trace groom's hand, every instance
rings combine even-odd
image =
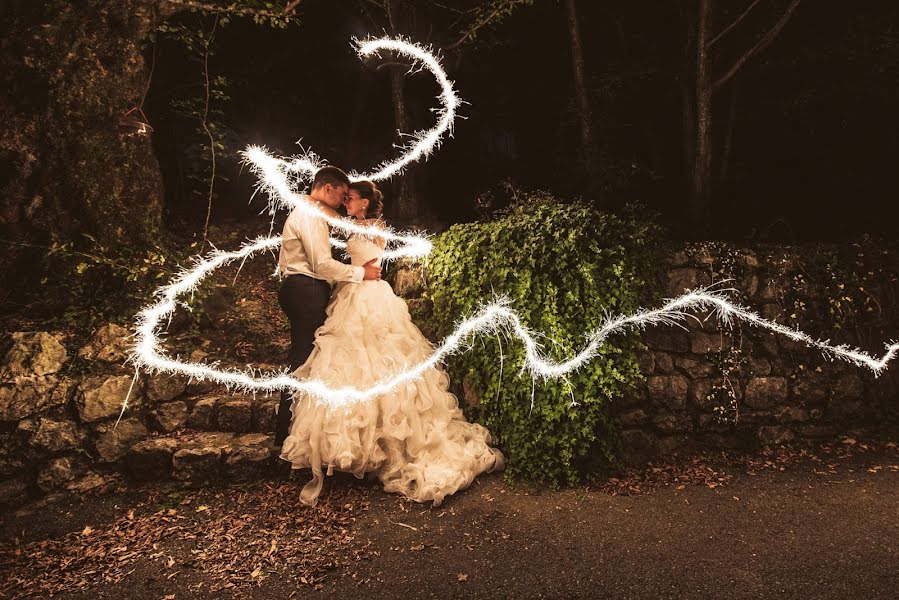
[[[378,259],[374,258],[366,262],[363,266],[365,271],[364,276],[364,280],[380,280],[381,268],[373,263]]]

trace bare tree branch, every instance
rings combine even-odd
[[[758,42],[738,59],[729,70],[712,85],[713,92],[717,90],[731,79],[744,65],[747,61],[770,45],[776,38],[787,23],[798,6],[801,0],[792,0],[784,15]]]
[[[474,37],[478,30],[488,25],[503,14],[503,12],[513,7],[517,4],[524,4],[530,0],[504,0],[506,1],[496,5],[493,11],[467,31],[455,42],[444,48],[449,51],[456,48],[468,40]]]
[[[378,64],[375,68],[376,71],[380,71],[384,69],[396,67],[400,67],[408,69],[412,63],[410,62],[383,62]]]
[[[472,12],[473,9],[463,10],[456,8],[437,2],[433,2],[434,5],[438,7],[446,10],[452,12],[462,15]]]
[[[204,111],[202,119],[202,126],[208,137],[210,146],[211,166],[211,171],[208,192],[206,217],[203,232],[203,239],[201,250],[204,248],[208,240],[208,231],[211,214],[214,187],[216,171],[216,156],[215,141],[211,131],[208,125],[208,117],[210,101],[209,59],[210,47],[214,39],[216,28],[218,24],[220,15],[216,15],[210,35],[205,37],[204,67],[205,89],[205,98]]]
[[[298,5],[303,1],[301,0],[291,0],[285,7],[283,11],[285,15],[293,13]]]
[[[395,11],[396,5],[393,3],[401,0],[385,0],[383,5],[388,21],[390,34],[395,36],[398,32],[395,16]]]
[[[296,7],[303,0],[291,0],[287,5],[283,11],[273,11],[242,6],[236,2],[226,5],[219,5],[208,2],[196,0],[167,0],[171,5],[192,8],[215,14],[223,14],[239,16],[254,16],[275,18],[282,19],[290,18]]]
[[[739,24],[749,13],[755,6],[759,4],[761,0],[754,0],[744,12],[734,21],[727,27],[709,41],[706,47],[709,48]]]

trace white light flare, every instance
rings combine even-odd
[[[257,376],[250,372],[220,369],[216,365],[183,362],[163,355],[156,332],[163,320],[170,318],[176,308],[178,295],[194,290],[204,277],[216,269],[238,259],[246,259],[258,252],[278,248],[282,238],[276,236],[253,240],[234,252],[215,251],[178,275],[172,283],[157,292],[158,301],[138,313],[136,343],[132,358],[138,368],[181,374],[196,380],[209,380],[240,391],[274,393],[283,390],[305,393],[323,403],[333,407],[368,401],[418,379],[427,370],[441,364],[446,357],[469,347],[474,336],[505,331],[523,342],[526,355],[524,368],[533,378],[552,379],[566,376],[590,361],[610,335],[634,327],[641,329],[649,325],[678,325],[689,316],[688,310],[711,310],[726,323],[736,318],[816,348],[829,357],[833,356],[867,368],[877,377],[899,352],[899,343],[888,344],[886,354],[878,360],[860,349],[816,340],[804,333],[761,318],[756,313],[730,303],[722,291],[700,288],[671,300],[661,308],[627,316],[607,317],[599,328],[586,336],[584,349],[565,361],[555,362],[544,357],[536,340],[505,301],[486,305],[474,316],[465,320],[422,362],[364,389],[351,387],[331,388],[321,381],[296,379],[286,372],[274,372]],[[288,161],[272,156],[262,147],[251,146],[242,154],[260,178],[259,188],[268,194],[271,211],[279,208],[300,209],[327,222],[344,233],[381,237],[396,247],[384,252],[384,259],[427,256],[431,250],[431,242],[423,236],[397,234],[394,230],[359,226],[350,221],[326,215],[294,191],[289,178],[309,180],[323,164],[312,151]],[[410,164],[428,156],[439,144],[443,136],[451,131],[456,109],[460,103],[437,58],[418,45],[402,40],[380,38],[356,42],[359,56],[363,58],[384,51],[392,51],[411,58],[434,75],[441,89],[437,123],[432,129],[412,134],[413,142],[401,147],[403,151],[399,159],[379,165],[372,174],[351,173],[352,180],[382,180],[397,174]],[[334,245],[346,247],[340,241],[331,239]]]
[[[375,172],[366,174],[350,173],[350,179],[357,180],[369,179],[377,181],[389,178],[399,173],[410,164],[428,156],[438,147],[444,134],[451,133],[457,109],[461,102],[455,93],[452,82],[448,78],[440,63],[439,59],[426,49],[416,44],[401,39],[379,38],[355,41],[360,59],[378,54],[383,51],[390,51],[413,60],[415,64],[420,64],[434,76],[441,90],[439,97],[441,108],[437,110],[438,119],[436,124],[432,129],[418,132],[412,135],[413,142],[403,147],[404,152],[398,159],[383,163],[377,167]]]
[[[861,350],[843,345],[835,346],[812,338],[804,333],[764,319],[753,312],[729,302],[722,291],[700,288],[671,300],[659,309],[638,312],[629,316],[607,317],[601,326],[586,336],[586,348],[562,363],[547,359],[540,353],[540,345],[505,300],[486,305],[474,316],[464,320],[443,341],[428,358],[367,388],[344,387],[333,388],[318,380],[299,380],[282,371],[259,376],[244,371],[219,369],[211,365],[181,362],[161,354],[155,332],[160,323],[174,312],[178,295],[194,290],[204,276],[217,268],[239,259],[245,259],[260,251],[276,247],[279,241],[276,237],[253,241],[234,252],[215,251],[190,270],[183,273],[170,285],[160,290],[160,300],[139,313],[136,346],[133,359],[139,368],[181,374],[197,380],[209,380],[243,392],[275,393],[284,390],[304,393],[331,407],[347,406],[372,399],[420,378],[424,372],[441,364],[445,358],[466,347],[475,336],[504,330],[522,341],[526,350],[525,368],[533,378],[552,379],[563,377],[579,369],[596,356],[598,350],[609,336],[634,327],[642,329],[649,325],[675,325],[691,316],[686,310],[713,310],[725,324],[736,318],[819,349],[826,355],[840,358],[869,369],[878,377],[899,351],[899,343],[888,344],[886,354],[878,359]]]
[[[293,210],[299,209],[311,217],[323,219],[332,227],[347,235],[356,234],[383,238],[390,244],[398,245],[384,253],[384,259],[391,259],[403,257],[423,257],[429,255],[433,246],[425,236],[406,234],[398,234],[391,228],[382,229],[374,226],[359,226],[349,219],[329,216],[291,189],[286,177],[279,165],[284,161],[270,156],[263,148],[252,146],[243,152],[253,169],[260,177],[260,188],[266,191],[273,198],[278,198],[280,205],[288,207]],[[345,247],[341,241],[332,239],[331,244],[337,247]]]
[[[410,72],[418,66],[430,72],[440,88],[438,99],[440,107],[432,110],[437,114],[437,121],[431,129],[416,132],[410,135],[400,131],[400,135],[409,135],[411,142],[397,147],[402,151],[398,158],[378,165],[373,172],[361,173],[354,171],[349,174],[351,181],[368,180],[378,181],[388,179],[400,173],[409,165],[427,157],[438,147],[446,133],[451,135],[457,109],[462,102],[456,94],[452,82],[443,69],[439,59],[426,48],[406,40],[383,37],[354,41],[359,58],[364,59],[387,50],[413,60]],[[285,179],[288,173],[294,174],[302,179],[310,180],[316,171],[326,164],[310,150],[301,155],[287,160],[266,155]],[[293,206],[285,196],[279,194],[279,199],[272,198],[272,202]]]
[[[274,157],[261,146],[249,146],[242,154],[252,170],[259,176],[258,188],[268,195],[271,213],[280,206],[291,210],[301,208],[324,219],[333,227],[347,234],[375,235],[384,238],[392,247],[383,254],[385,260],[407,257],[422,257],[430,254],[431,244],[424,236],[398,235],[391,228],[386,231],[360,227],[347,220],[326,216],[303,200],[290,183],[289,176],[294,175],[307,182],[325,164],[311,150],[290,160]],[[352,181],[367,180],[377,181],[387,179],[401,172],[409,165],[430,155],[439,145],[443,137],[452,130],[457,108],[461,103],[438,58],[422,46],[401,39],[372,38],[365,40],[354,40],[358,55],[362,59],[388,51],[413,59],[413,68],[418,64],[433,75],[441,91],[438,97],[440,108],[436,109],[437,123],[430,129],[412,134],[413,142],[401,147],[402,153],[397,159],[383,163],[372,173],[350,173]],[[332,246],[341,247],[339,240],[331,238]]]

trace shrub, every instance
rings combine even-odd
[[[424,308],[416,309],[440,338],[448,334],[462,317],[472,315],[484,301],[496,295],[506,296],[526,327],[552,341],[542,350],[555,361],[569,357],[584,347],[586,334],[599,326],[607,311],[616,314],[634,312],[641,303],[654,302],[658,297],[655,273],[661,238],[659,226],[630,210],[620,218],[580,204],[561,203],[545,193],[532,193],[489,221],[456,225],[438,237],[428,263]],[[524,345],[518,340],[496,336],[473,340],[470,349],[449,359],[448,370],[458,393],[463,384],[480,398],[476,407],[468,408],[469,417],[488,426],[508,459],[506,474],[556,485],[569,485],[604,471],[614,459],[614,434],[607,402],[641,377],[634,353],[640,343],[634,331],[611,337],[590,363],[563,379],[535,382],[523,371]]]

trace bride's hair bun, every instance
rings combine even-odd
[[[383,194],[374,182],[367,180],[355,181],[349,185],[349,189],[357,191],[361,198],[367,199],[369,202],[366,214],[366,219],[381,218],[383,211]]]

